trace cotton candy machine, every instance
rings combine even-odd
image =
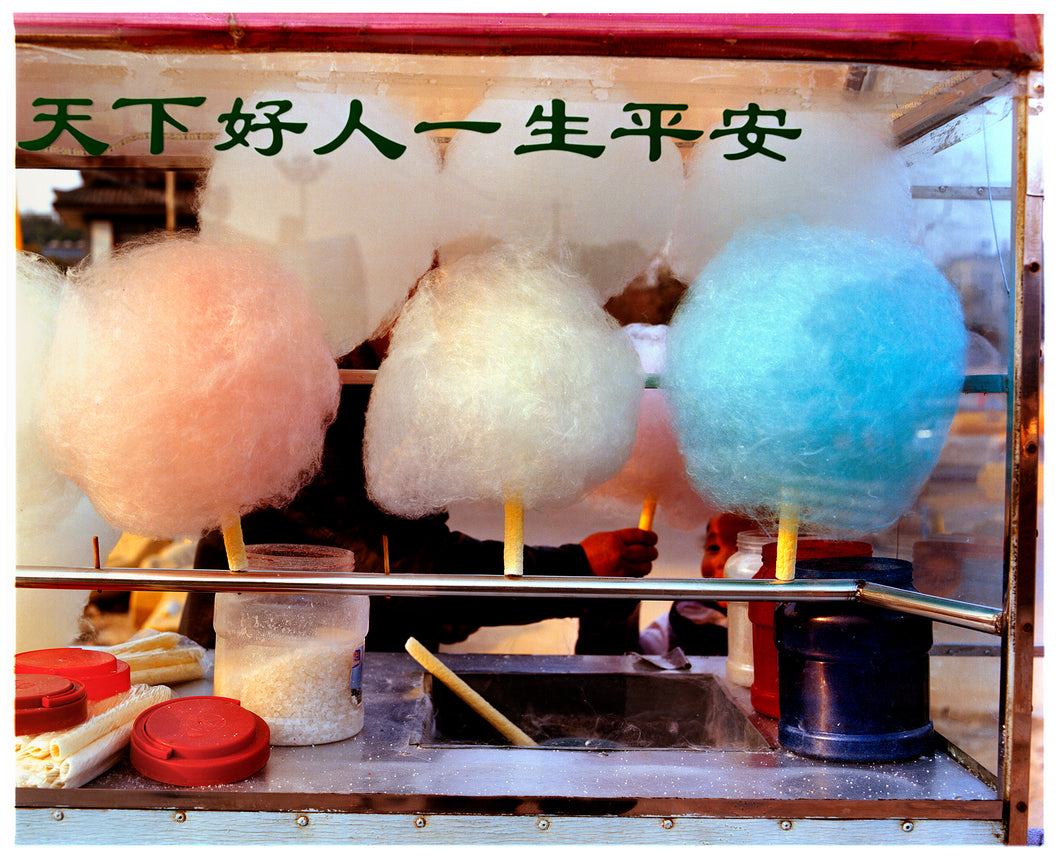
[[[287,589],[263,577],[256,589],[239,582],[246,567],[239,519],[262,500],[292,496],[313,468],[340,386],[369,384],[422,415],[429,396],[443,405],[509,408],[542,393],[541,403],[577,432],[624,404],[605,426],[598,470],[581,435],[569,449],[540,431],[550,423],[497,424],[487,443],[500,445],[496,460],[456,442],[459,458],[439,459],[433,446],[400,475],[386,462],[394,494],[380,496],[402,516],[417,484],[448,464],[482,470],[503,493],[506,551],[522,549],[522,509],[571,501],[618,468],[642,397],[631,352],[594,350],[582,331],[503,326],[518,296],[491,257],[493,241],[548,251],[579,272],[558,291],[564,325],[640,291],[640,274],[662,295],[664,269],[686,286],[693,313],[669,315],[668,364],[653,384],[680,399],[674,407],[688,476],[719,508],[766,514],[783,540],[785,565],[794,564],[798,532],[875,533],[892,525],[901,539],[962,531],[1004,544],[986,577],[1001,661],[994,695],[996,776],[932,728],[928,746],[911,758],[862,763],[811,758],[779,745],[778,721],[755,712],[748,689],[728,684],[723,657],[696,657],[686,667],[639,656],[446,655],[447,664],[524,726],[538,746],[504,745],[404,653],[365,656],[363,729],[356,736],[300,747],[271,747],[270,759],[255,774],[231,783],[186,788],[140,775],[128,760],[77,788],[16,788],[16,839],[27,844],[988,844],[1025,842],[1031,798],[1031,696],[1039,522],[1042,239],[1041,118],[1045,115],[1040,16],[16,16],[16,167],[83,170],[86,187],[129,168],[145,179],[165,175],[166,228],[178,226],[177,174],[197,173],[205,191],[195,215],[200,236],[156,238],[145,271],[88,282],[125,258],[110,240],[122,236],[125,215],[67,207],[92,227],[92,265],[63,297],[84,299],[49,318],[53,353],[70,363],[21,362],[19,377],[41,394],[40,441],[69,458],[43,473],[70,473],[114,530],[170,538],[221,526],[229,553],[230,579],[214,571],[66,567],[57,550],[85,546],[93,534],[60,520],[53,507],[32,525],[20,500],[19,537],[47,537],[51,554],[17,559],[16,588],[248,592]],[[344,585],[357,594],[679,599],[701,582],[724,582],[719,600],[750,603],[764,598],[741,580],[564,578],[564,585],[522,571],[520,554],[496,574],[361,573]],[[478,279],[446,281],[447,316],[424,327],[447,362],[413,378],[422,390],[387,383],[402,366],[398,327],[380,369],[336,374],[334,359],[386,322],[426,272],[486,259],[489,287],[471,305],[484,324],[469,338],[456,302]],[[969,430],[959,415],[1000,409],[1004,431],[962,486],[928,474],[945,449]],[[813,598],[933,614],[949,602],[899,589],[829,585]],[[452,415],[418,428],[394,408],[366,426],[434,441]],[[434,510],[461,500],[499,503],[496,486],[471,488],[442,477]],[[1000,363],[980,370],[966,362],[965,328],[988,340]],[[488,386],[498,365],[523,358],[540,376],[516,374],[494,395]],[[561,494],[539,494],[531,481],[588,481]],[[212,693],[213,679],[178,686],[175,696]],[[84,470],[80,452],[100,452],[103,470]],[[220,249],[235,235],[253,254]],[[577,459],[544,464],[538,458],[568,451]]]
[[[540,744],[551,747],[575,747],[587,749],[676,749],[769,750],[769,743],[744,714],[716,675],[694,673],[631,672],[612,670],[589,673],[540,672],[527,670],[499,676],[480,672],[462,676],[463,680]],[[508,746],[502,736],[447,688],[428,678],[431,707],[419,743],[423,747],[454,746]]]

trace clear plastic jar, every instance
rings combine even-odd
[[[267,721],[272,745],[305,745],[326,743],[352,737],[362,729],[365,715],[360,691],[365,638],[368,628],[369,597],[350,594],[304,594],[232,592],[217,594],[215,604],[216,651],[213,695],[237,699],[243,707]],[[353,572],[355,558],[350,550],[319,546],[293,545],[247,546],[248,572],[306,571]]]
[[[728,631],[728,655],[726,661],[726,674],[728,679],[739,686],[750,687],[754,679],[752,626],[748,616],[748,603],[729,601],[727,605]],[[723,578],[752,580],[762,565],[761,552],[763,545],[773,539],[767,533],[756,531],[744,531],[737,534],[737,551],[730,556],[724,565]]]

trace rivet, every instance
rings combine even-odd
[[[296,819],[296,824],[300,827],[307,827],[309,824],[309,817],[304,814],[300,814]]]
[[[782,820],[780,823],[781,830],[787,831],[792,829],[793,823],[789,820]]]
[[[662,827],[668,830],[673,828],[674,824],[672,819],[667,818],[662,820]]]
[[[550,824],[549,820],[545,819],[540,819],[537,824],[538,830],[546,831],[550,828]]]
[[[914,829],[914,825],[912,821],[904,821],[901,826],[901,830],[906,833],[911,833]]]
[[[55,810],[57,811],[53,811],[52,816],[53,820],[57,822],[62,821],[64,817],[64,813],[60,810]]]
[[[186,813],[182,811],[176,811],[173,815],[173,819],[175,822],[182,823],[186,821]]]
[[[417,816],[414,821],[414,825],[418,828],[422,828],[426,826],[426,819],[421,816]]]

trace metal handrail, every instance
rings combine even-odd
[[[768,601],[857,601],[975,630],[1000,635],[1003,629],[1004,613],[998,609],[850,579],[751,580],[686,578],[624,578],[581,576],[504,576],[477,574],[335,573],[312,571],[243,572],[202,570],[135,568],[57,568],[18,565],[15,569],[16,588],[66,588],[153,591],[173,591],[309,593],[353,593],[380,596],[464,595],[551,598],[609,598],[651,600],[692,599],[743,602]]]

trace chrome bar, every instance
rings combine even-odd
[[[856,600],[856,580],[798,580],[791,582],[728,579],[610,578],[587,576],[507,576],[476,574],[336,573],[310,571],[258,572],[136,568],[52,568],[16,566],[16,587],[168,591],[237,591],[291,593],[356,593],[391,596],[456,595],[580,598],[590,597],[653,600],[696,599],[750,601],[821,600]]]
[[[1006,375],[997,374],[967,375],[963,387],[963,392],[970,393],[1003,393],[1008,391],[1009,381]],[[339,380],[342,385],[373,386],[377,375],[377,370],[371,369],[339,369]],[[661,389],[662,385],[661,377],[655,373],[646,375],[644,385],[645,389]]]
[[[901,589],[869,583],[859,583],[856,599],[866,604],[917,615],[939,621],[1001,636],[1003,624],[1003,616],[1001,610]]]
[[[505,576],[474,574],[402,574],[299,572],[242,572],[201,570],[134,568],[56,568],[16,566],[15,587],[167,591],[314,593],[355,593],[392,596],[455,595],[579,598],[612,598],[650,600],[699,599],[744,602],[766,601],[787,602],[859,601],[990,633],[1001,633],[1001,610],[852,580],[832,579],[798,579],[790,581],[723,579],[617,578],[574,576]]]
[[[377,371],[372,369],[339,369],[339,379],[341,384],[346,385],[373,385],[376,377]]]

